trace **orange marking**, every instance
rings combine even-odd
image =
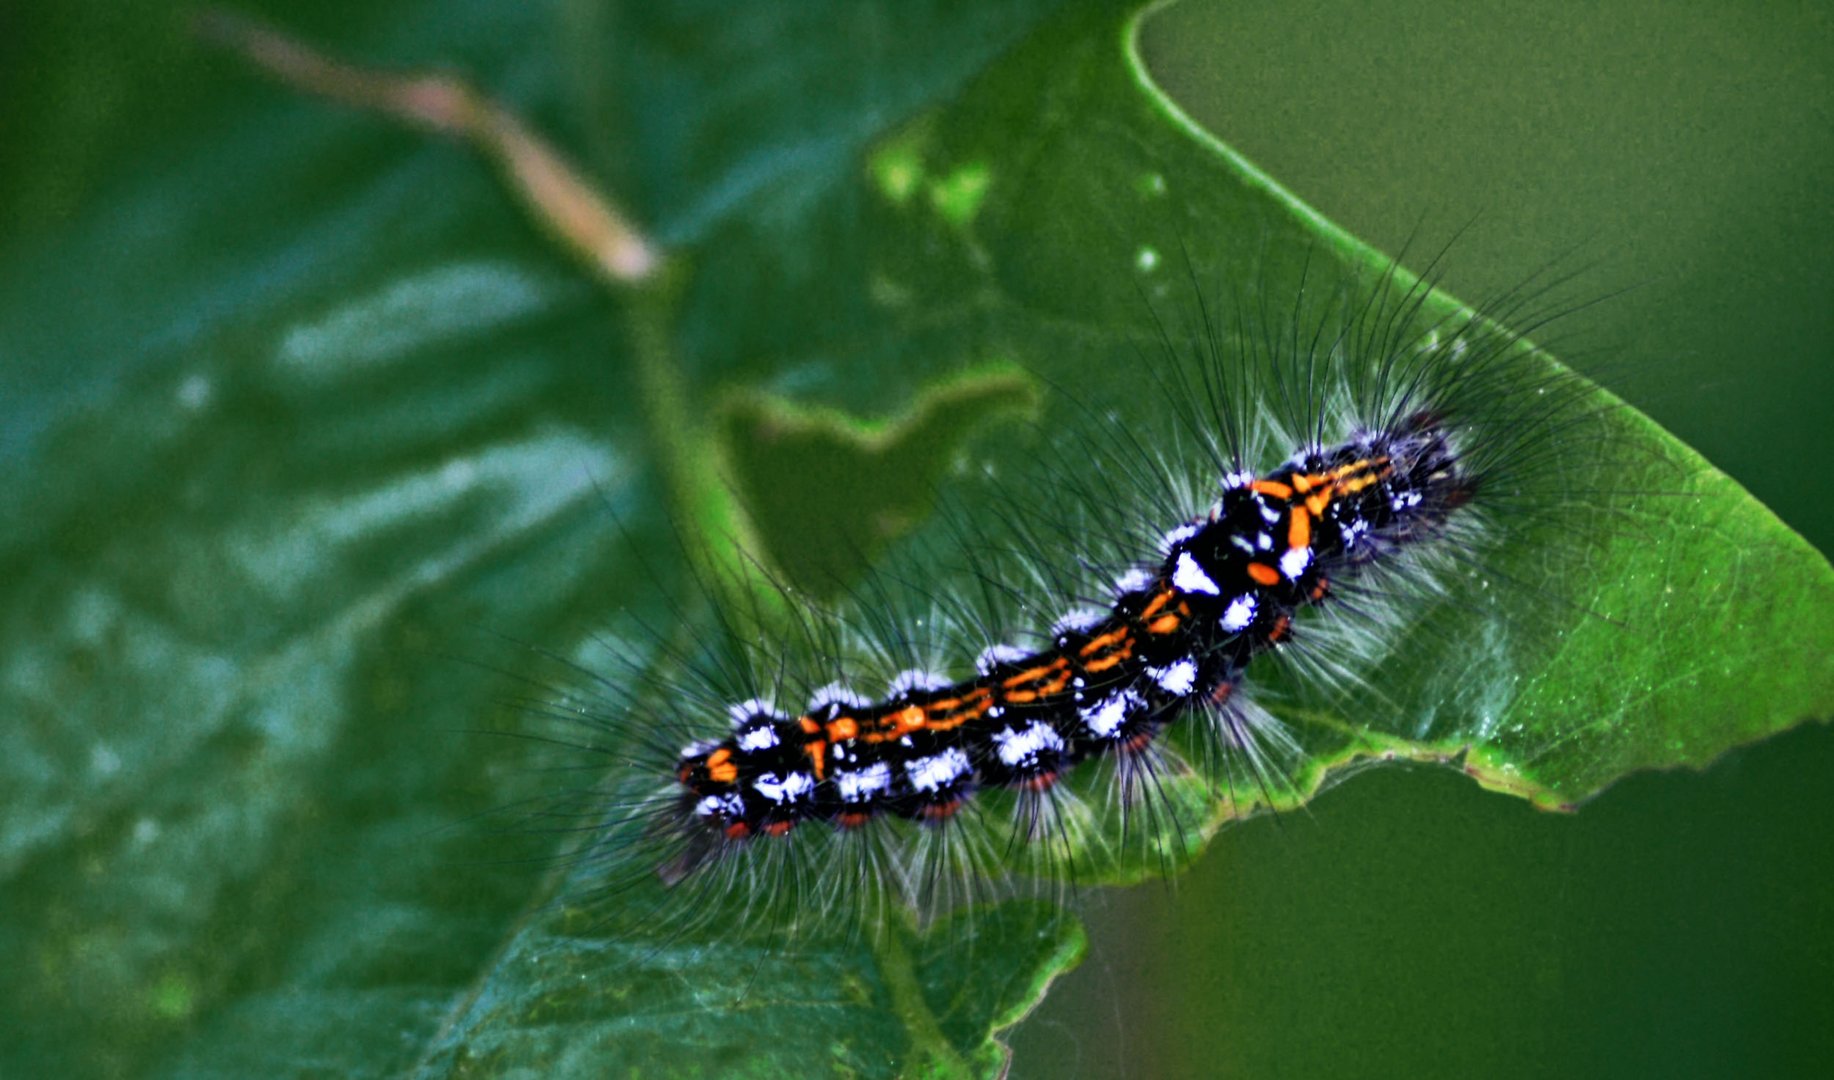
[[[1233,694],[1234,684],[1226,681],[1218,683],[1209,694],[1212,703],[1218,705],[1224,705]]]
[[[927,708],[925,727],[933,731],[947,731],[982,716],[991,705],[991,691],[984,687],[977,687],[965,696],[931,703]]]
[[[805,734],[815,734],[821,730],[820,725],[809,716],[805,716],[798,718],[798,723]]]
[[[1130,632],[1127,627],[1121,626],[1089,641],[1079,650],[1078,656],[1087,657],[1104,650],[1118,641],[1124,644]]]
[[[843,829],[855,829],[863,826],[871,820],[872,814],[866,811],[846,811],[837,815],[835,819],[836,824]]]
[[[1277,619],[1268,632],[1267,641],[1271,644],[1278,643],[1286,637],[1290,628],[1291,620],[1289,616],[1282,614]]]
[[[734,821],[726,826],[724,833],[731,840],[742,840],[750,835],[751,830],[749,825],[743,821]]]
[[[949,730],[983,714],[991,699],[991,693],[983,687],[964,698],[947,699],[925,706],[911,704],[865,720],[866,730],[858,735],[866,743],[880,743],[900,738],[919,730]],[[830,736],[844,722],[844,718],[830,725]],[[972,703],[964,706],[965,699]]]
[[[1070,679],[1069,666],[1065,659],[1057,657],[1050,664],[1028,669],[1002,681],[1001,686],[1004,691],[1003,700],[1015,704],[1028,704],[1061,691]]]
[[[1289,549],[1301,549],[1309,547],[1311,542],[1311,517],[1306,507],[1301,506],[1293,509],[1289,523],[1288,542]]]
[[[1310,594],[1310,599],[1314,601],[1319,601],[1323,599],[1328,595],[1329,589],[1329,585],[1328,580],[1321,576]]]
[[[1332,488],[1327,488],[1307,498],[1305,505],[1305,510],[1314,517],[1322,517],[1325,511],[1329,506],[1333,497]]]
[[[825,729],[830,742],[838,742],[856,738],[859,732],[858,725],[854,718],[842,716],[837,718],[829,723]]]
[[[1255,480],[1249,485],[1251,490],[1266,496],[1283,501],[1288,501],[1293,497],[1293,488],[1279,482],[1264,480]]]
[[[1279,572],[1272,566],[1256,562],[1248,564],[1247,571],[1252,580],[1263,586],[1272,586],[1278,583],[1280,579]]]
[[[1146,628],[1150,633],[1163,635],[1175,632],[1180,626],[1184,618],[1190,616],[1190,609],[1188,603],[1181,600],[1175,612],[1163,615],[1147,623]]]
[[[1170,602],[1175,595],[1174,591],[1169,589],[1155,595],[1142,610],[1141,619],[1150,619],[1163,609],[1166,604]]]
[[[1003,680],[1001,684],[1004,688],[1015,689],[1026,684],[1048,678],[1054,668],[1054,663],[1038,667],[1030,668],[1024,670]]]
[[[1392,475],[1393,470],[1385,458],[1378,462],[1371,463],[1368,469],[1355,476],[1340,480],[1338,485],[1345,494],[1354,494]]]
[[[804,750],[812,765],[813,772],[817,780],[825,779],[827,743],[823,741],[817,740],[804,744]]]
[[[1302,495],[1308,492],[1314,486],[1321,481],[1311,476],[1303,474],[1294,474],[1290,481],[1294,491]]]
[[[764,828],[765,833],[773,837],[780,837],[788,833],[794,826],[794,821],[785,820],[768,823]]]
[[[715,782],[724,784],[736,782],[738,771],[736,763],[732,762],[732,749],[723,747],[713,752],[707,760],[706,765],[709,777]]]
[[[1115,666],[1132,655],[1133,649],[1132,631],[1130,627],[1122,626],[1091,641],[1079,650],[1079,656],[1085,658],[1084,670],[1088,673],[1099,673]]]

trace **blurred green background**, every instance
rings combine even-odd
[[[1571,817],[1545,816],[1439,769],[1377,769],[1327,794],[1310,813],[1233,828],[1173,891],[1144,887],[1097,898],[1090,916],[1094,953],[1014,1035],[1016,1075],[1779,1075],[1817,1075],[1834,1056],[1834,735],[1818,725],[1737,754],[1706,773],[1631,777]],[[1834,22],[1816,4],[1570,5],[1191,3],[1149,25],[1148,59],[1171,92],[1203,123],[1328,216],[1386,250],[1432,250],[1461,229],[1446,275],[1453,292],[1477,298],[1550,261],[1600,265],[1585,280],[1600,293],[1632,290],[1580,315],[1560,334],[1606,362],[1624,395],[1738,478],[1825,552],[1834,546],[1828,403],[1834,393],[1834,94]],[[66,333],[95,305],[94,336],[38,340],[0,358],[0,395],[74,399],[166,361],[198,324],[313,310],[325,297],[280,296],[302,266],[331,266],[367,285],[389,268],[365,261],[378,233],[401,247],[429,237],[428,265],[455,249],[542,264],[538,238],[488,220],[452,242],[451,219],[496,198],[484,176],[435,191],[412,186],[450,175],[443,149],[413,151],[374,125],[350,142],[351,118],[301,103],[285,114],[318,138],[269,146],[259,110],[193,124],[220,100],[264,93],[227,65],[200,61],[182,42],[171,5],[49,1],[0,6],[0,281],[16,311],[35,299],[64,306],[46,325]],[[702,242],[720,219],[678,214],[596,135],[617,121],[566,106],[604,99],[590,32],[596,4],[421,4],[417,19],[355,3],[261,5],[311,37],[365,46],[400,63],[451,63],[519,103],[602,174],[632,181],[676,241]],[[136,251],[199,199],[236,208],[182,264],[110,267],[130,288],[86,295],[83,262]],[[201,192],[167,170],[217,141],[246,156],[250,183],[282,177],[299,188],[251,202],[230,177]],[[527,335],[545,348],[595,302],[556,261]],[[425,686],[389,687],[378,677],[378,740],[418,738],[402,719]],[[414,615],[415,648],[490,610],[470,598]],[[265,251],[262,276],[212,276],[225,251]],[[327,221],[313,193],[343,185],[371,199]],[[377,841],[401,847],[451,806],[418,806],[422,818]],[[603,520],[587,514],[574,531],[578,551],[603,540]],[[177,982],[162,1004],[182,1023],[193,986]],[[412,791],[374,794],[378,817],[412,803]],[[40,888],[79,866],[35,873]],[[334,231],[295,236],[297,218]]]
[[[1090,918],[1093,952],[1016,1035],[1016,1075],[1477,1075],[1824,1076],[1834,1049],[1834,733],[1819,724],[1732,755],[1705,774],[1634,775],[1569,817],[1544,815],[1439,770],[1371,770],[1324,795],[1308,813],[1229,829],[1176,889],[1112,893]],[[1825,553],[1834,539],[1834,381],[1834,10],[1814,3],[1611,4],[1204,2],[1178,4],[1147,25],[1146,53],[1163,86],[1199,121],[1325,215],[1384,250],[1434,251],[1455,234],[1445,277],[1453,293],[1475,300],[1556,259],[1600,294],[1628,289],[1559,327],[1563,358],[1606,369],[1611,385],[1742,482]]]

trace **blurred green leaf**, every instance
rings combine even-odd
[[[264,88],[162,35],[156,49],[199,72],[180,99],[206,103],[155,124],[155,150],[80,152],[57,160],[120,162],[58,203],[69,216],[0,252],[5,618],[0,826],[6,1071],[274,1075],[472,1071],[892,1074],[909,1067],[993,1069],[995,1030],[1017,1018],[1081,947],[1075,921],[1039,904],[1009,904],[895,943],[901,961],[856,940],[817,942],[790,955],[609,939],[576,912],[542,907],[554,875],[515,838],[462,824],[479,811],[541,791],[531,750],[466,732],[496,722],[506,678],[450,653],[515,670],[514,652],[468,625],[576,656],[620,614],[666,621],[649,576],[681,574],[635,400],[620,312],[542,243],[465,152]],[[1302,269],[1358,272],[1384,263],[1184,122],[1140,80],[1126,16],[1107,5],[941,9],[849,4],[733,11],[451,2],[317,10],[299,27],[350,58],[399,66],[453,64],[569,143],[693,269],[675,314],[680,373],[704,408],[733,386],[868,416],[899,415],[968,366],[1013,361],[1139,420],[1125,367],[1157,338],[1148,297],[1177,296],[1180,251],[1219,252],[1221,285],[1291,292]],[[1708,762],[1723,749],[1827,710],[1834,696],[1828,565],[1721,474],[1632,415],[1623,418],[1657,490],[1694,494],[1635,506],[1638,528],[1590,565],[1588,609],[1637,616],[1629,629],[1588,615],[1486,638],[1510,613],[1463,614],[1398,667],[1392,727],[1298,715],[1311,769],[1287,779],[1302,799],[1330,765],[1363,753],[1460,754],[1489,782],[1564,804],[1635,768]],[[969,435],[958,431],[898,471],[901,485],[928,485]],[[975,451],[1003,461],[1035,450],[1027,431],[976,430]],[[1048,402],[1040,428],[1076,424],[1067,404]],[[762,412],[728,413],[730,442]],[[1502,701],[1498,715],[1437,706]],[[89,27],[59,47],[81,56]],[[1472,665],[1466,642],[1496,642]],[[742,476],[754,500],[774,484]]]

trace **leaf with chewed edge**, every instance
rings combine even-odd
[[[157,168],[127,155],[120,179],[56,230],[0,256],[0,350],[11,359],[5,403],[6,713],[0,752],[0,882],[14,916],[0,930],[5,1071],[253,1075],[643,1071],[647,1074],[991,1072],[1003,1056],[995,1040],[1081,952],[1075,919],[1028,901],[882,939],[803,935],[793,953],[718,939],[663,941],[548,902],[553,869],[492,830],[453,826],[485,806],[541,793],[520,746],[459,733],[489,721],[503,678],[444,658],[454,650],[514,670],[500,643],[453,644],[469,624],[583,657],[594,634],[669,621],[647,578],[678,555],[628,386],[621,320],[516,214],[466,154],[216,72],[193,99],[223,103],[169,120]],[[1184,250],[1217,260],[1219,286],[1290,294],[1303,270],[1369,272],[1385,264],[1180,117],[1146,81],[1132,49],[1136,14],[1108,4],[1011,6],[944,13],[885,3],[723,14],[718,25],[650,5],[548,9],[446,0],[322,23],[335,51],[405,67],[455,63],[550,129],[601,150],[586,160],[694,271],[674,314],[682,374],[703,410],[732,384],[867,416],[910,415],[966,366],[1010,359],[1144,424],[1157,408],[1123,369],[1158,337],[1140,288],[1176,290]],[[1310,754],[1287,794],[1301,801],[1332,765],[1360,754],[1458,755],[1485,782],[1565,805],[1635,768],[1704,764],[1728,747],[1827,711],[1834,696],[1827,562],[1698,457],[1627,412],[1616,421],[1648,467],[1636,541],[1611,545],[1585,567],[1584,607],[1616,616],[1482,638],[1502,667],[1473,673],[1424,648],[1386,684],[1405,724],[1293,716]],[[962,433],[976,455],[1019,461],[1033,424]],[[1505,701],[1493,724],[1431,708],[1443,699]],[[911,476],[929,479],[964,443],[946,440]],[[1079,422],[1050,399],[1038,428]],[[607,501],[642,558],[613,542]],[[765,475],[742,480],[754,501],[777,486]]]

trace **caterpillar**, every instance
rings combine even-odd
[[[1160,567],[1124,576],[1110,609],[1072,611],[1052,626],[1042,652],[997,643],[976,657],[974,678],[957,683],[921,670],[901,674],[877,703],[839,686],[821,692],[793,719],[758,699],[732,706],[733,734],[689,747],[676,770],[693,814],[730,841],[783,834],[805,819],[856,829],[883,812],[924,820],[951,817],[980,786],[1045,791],[1079,762],[1102,755],[1137,753],[1184,713],[1208,705],[1227,717],[1227,702],[1251,661],[1286,640],[1299,607],[1325,602],[1332,579],[1440,529],[1446,516],[1471,498],[1477,481],[1461,469],[1438,416],[1420,411],[1390,428],[1363,432],[1336,446],[1306,449],[1265,477],[1239,471],[1223,478],[1223,495],[1205,516],[1178,525],[1165,535]]]
[[[1149,442],[1063,389],[1081,423],[1040,424],[1038,464],[1019,479],[982,479],[941,537],[909,545],[830,605],[775,579],[768,588],[790,617],[759,637],[753,620],[715,609],[701,645],[635,651],[618,638],[619,674],[598,676],[603,692],[553,704],[614,762],[607,781],[560,797],[543,812],[592,837],[578,850],[580,899],[671,925],[766,925],[800,935],[813,926],[871,926],[892,907],[928,918],[1019,887],[1061,894],[1082,879],[1137,876],[1139,861],[1174,864],[1199,846],[1217,799],[1228,817],[1299,801],[1287,791],[1304,751],[1280,713],[1300,694],[1352,699],[1371,712],[1384,708],[1380,667],[1443,606],[1493,602],[1510,584],[1485,553],[1499,541],[1548,530],[1544,555],[1582,550],[1604,503],[1580,479],[1604,435],[1588,383],[1555,366],[1497,317],[1526,309],[1527,297],[1435,316],[1429,284],[1392,269],[1375,281],[1322,285],[1279,326],[1233,302],[1221,327],[1205,304],[1176,331],[1163,323],[1142,382],[1176,421]],[[1531,618],[1541,599],[1516,594],[1517,618]],[[969,582],[966,596],[943,591],[942,581]]]

